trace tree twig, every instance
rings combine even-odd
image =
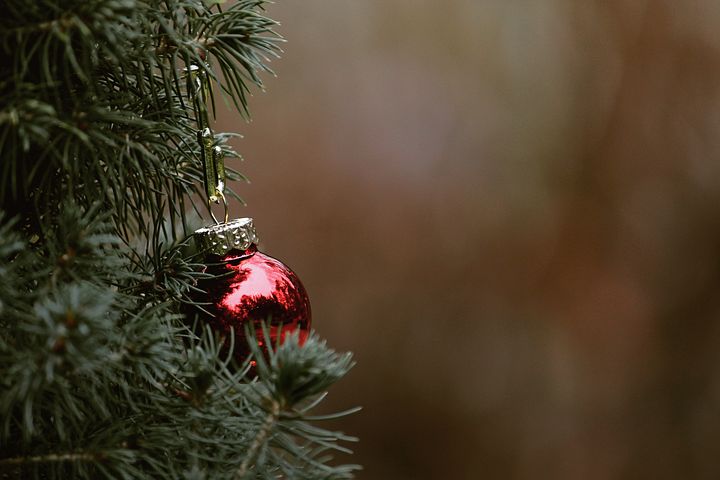
[[[243,480],[247,474],[252,464],[255,460],[258,454],[260,449],[264,444],[272,429],[279,417],[280,413],[280,405],[278,401],[274,400],[271,405],[271,409],[261,427],[258,431],[249,449],[245,458],[237,471],[235,478],[237,480]]]
[[[24,457],[15,457],[0,459],[0,466],[4,465],[8,466],[15,465],[21,465],[31,463],[63,462],[80,461],[93,461],[99,459],[99,455],[91,453],[81,452],[69,453],[60,454],[54,453],[50,454]]]

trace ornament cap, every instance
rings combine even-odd
[[[245,217],[233,220],[229,222],[199,229],[194,232],[194,237],[199,249],[204,252],[221,256],[226,254],[232,250],[247,250],[252,244],[257,244],[259,240],[256,233],[252,218]]]

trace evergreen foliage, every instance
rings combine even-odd
[[[351,356],[336,354],[313,334],[303,345],[293,335],[266,356],[254,349],[257,376],[251,378],[249,361],[238,367],[210,329],[188,326],[183,310],[204,270],[187,237],[191,229],[185,212],[202,193],[202,167],[196,133],[206,120],[207,110],[197,85],[197,76],[185,73],[192,64],[215,86],[209,109],[222,97],[246,115],[248,87],[261,87],[267,60],[279,52],[273,21],[263,16],[263,0],[240,0],[226,7],[213,0],[4,0],[0,17],[0,346],[0,478],[283,478],[314,479],[351,478],[355,465],[332,466],[331,451],[345,451],[340,443],[354,439],[314,425],[323,418],[310,412],[324,397],[323,391],[352,368]],[[221,132],[214,137],[227,156],[238,156],[226,142],[233,135]],[[230,171],[229,179],[240,179],[238,172]]]

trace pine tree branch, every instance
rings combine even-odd
[[[246,456],[238,470],[235,476],[235,480],[243,480],[246,476],[251,466],[254,462],[258,454],[260,449],[265,443],[272,429],[278,421],[280,414],[280,404],[277,400],[273,400],[270,411],[267,416],[262,426],[258,431],[248,451]]]
[[[76,452],[74,453],[69,453],[59,454],[55,453],[43,455],[20,457],[16,457],[0,459],[0,466],[16,466],[35,463],[68,462],[77,462],[81,461],[85,462],[100,461],[105,455],[95,453],[81,452]]]
[[[74,18],[71,16],[64,16],[62,17],[45,21],[30,25],[26,25],[8,29],[4,31],[5,36],[24,34],[34,32],[43,32],[50,31],[57,28],[61,30],[66,30],[70,28],[74,25]]]
[[[198,45],[196,52],[201,59],[205,60],[207,56],[207,49],[216,46],[216,39],[211,37],[203,36],[194,37],[193,43]],[[162,36],[158,46],[154,51],[157,56],[167,55],[172,54],[179,50],[180,47],[176,44],[169,43],[166,36]]]
[[[213,111],[218,94],[247,115],[247,97],[270,71],[268,63],[280,53],[276,22],[262,15],[266,0],[239,0],[226,7],[213,0],[1,0],[0,53],[8,61],[0,62],[0,229],[0,445],[13,446],[0,454],[0,471],[35,478],[239,478],[351,479],[356,465],[334,466],[328,450],[348,452],[341,444],[355,439],[309,424],[319,419],[304,415],[321,400],[322,392],[351,368],[350,356],[337,355],[315,339],[286,341],[271,360],[254,352],[263,372],[256,381],[229,357],[221,335],[202,321],[193,324],[186,305],[205,303],[191,294],[205,275],[202,256],[186,238],[201,222],[185,215],[202,193],[202,164],[196,135],[205,111]],[[204,99],[193,75],[182,73],[194,64],[214,87]],[[228,157],[238,157],[227,142],[233,134],[215,132],[215,144]],[[243,179],[237,172],[229,171],[228,180]]]

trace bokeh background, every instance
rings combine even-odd
[[[336,349],[355,351],[358,367],[331,390],[327,410],[362,405],[364,410],[333,425],[361,438],[349,460],[363,464],[360,480],[491,479],[720,479],[720,2],[713,0],[284,0],[271,6],[268,14],[282,23],[279,31],[288,41],[283,58],[272,65],[278,77],[266,77],[267,91],[251,98],[252,123],[224,114],[217,127],[246,135],[235,144],[247,160],[238,166],[253,182],[237,187],[249,205],[232,213],[255,218],[266,251],[286,261],[301,275],[313,301],[315,327]]]

